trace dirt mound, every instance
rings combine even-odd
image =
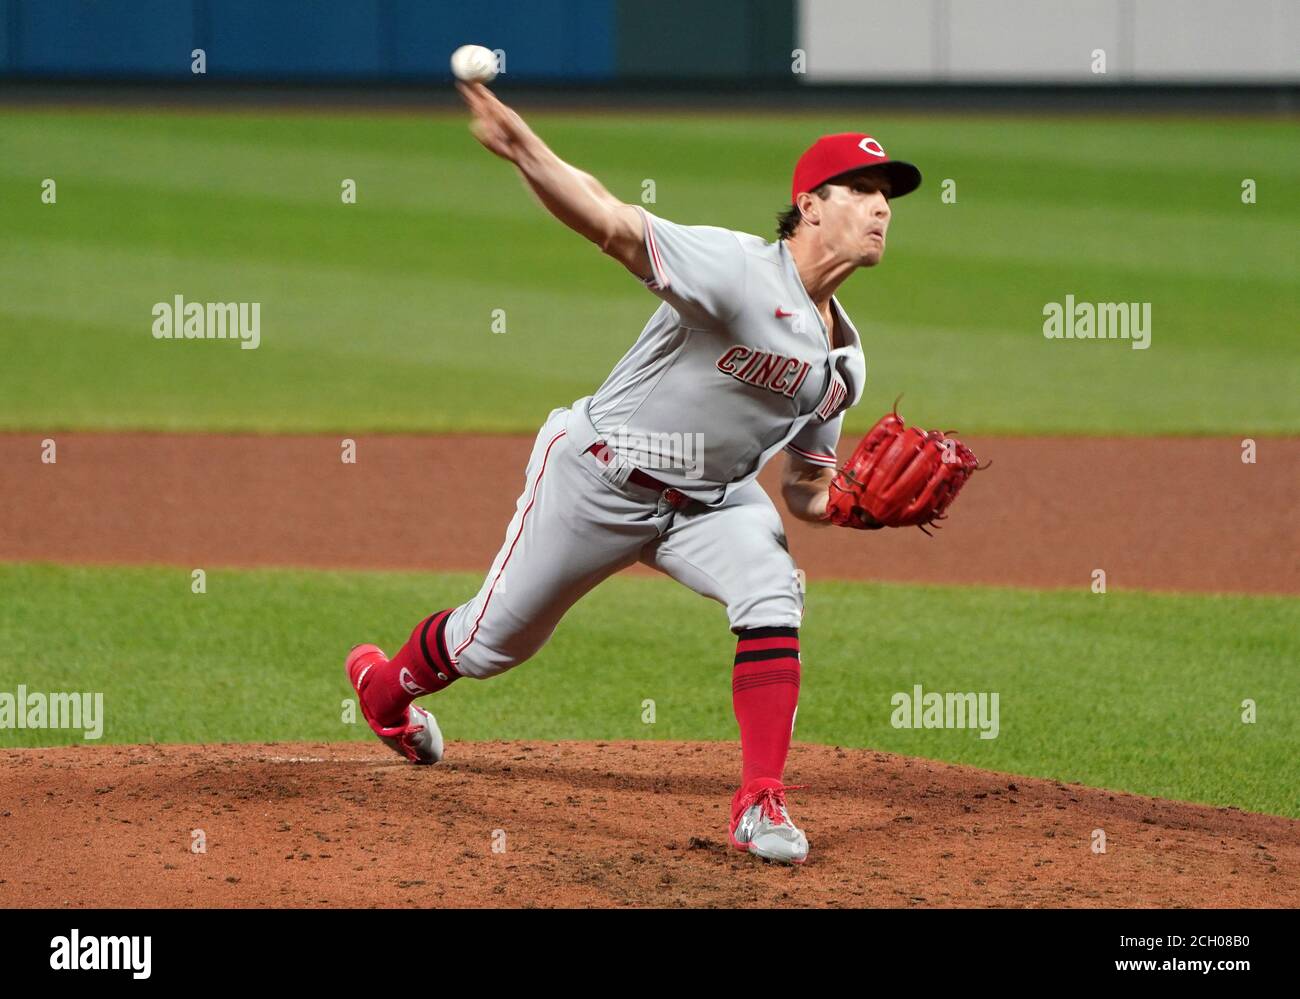
[[[810,787],[790,794],[793,812],[808,832],[813,854],[801,869],[769,864],[730,849],[724,825],[739,750],[725,743],[489,743],[456,743],[447,762],[427,769],[404,764],[376,743],[80,747],[0,752],[0,906],[260,907],[265,906],[1281,906],[1300,906],[1300,821],[1009,776],[864,750],[795,745],[786,778]],[[1092,852],[1096,829],[1105,831],[1106,853]]]
[[[165,563],[191,567],[267,565],[486,571],[501,543],[523,480],[531,437],[358,437],[355,464],[343,464],[338,437],[60,432],[56,464],[40,464],[42,434],[0,434],[0,560],[45,560],[80,563]],[[1292,553],[1300,529],[1300,508],[1286,500],[1294,495],[1300,438],[1260,440],[1257,464],[1242,464],[1239,439],[971,438],[975,452],[995,465],[972,480],[937,538],[914,530],[855,533],[814,528],[786,518],[792,552],[811,580],[833,578],[1087,588],[1095,569],[1106,569],[1111,588],[1267,593],[1300,593],[1300,567]],[[759,480],[776,497],[780,461],[773,461]]]

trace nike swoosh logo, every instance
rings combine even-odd
[[[357,690],[360,691],[361,686],[368,672],[372,669],[374,664],[372,663],[366,667],[359,676],[356,683]]]

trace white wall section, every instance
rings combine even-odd
[[[808,53],[808,82],[821,83],[892,80],[903,82],[1063,83],[1112,82],[1292,82],[1300,80],[1300,2],[1293,0],[922,0],[799,0],[798,45]],[[1094,51],[1105,51],[1106,74],[1093,72]]]

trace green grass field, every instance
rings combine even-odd
[[[637,333],[656,302],[615,264],[548,218],[504,165],[476,146],[459,115],[15,111],[0,117],[0,341],[0,429],[145,428],[274,431],[476,430],[532,432],[550,409],[593,391]],[[902,391],[910,418],[976,432],[1295,434],[1300,428],[1297,354],[1300,134],[1291,122],[891,115],[826,117],[536,114],[532,122],[563,156],[596,173],[624,200],[639,199],[645,179],[656,183],[654,211],[675,220],[770,233],[796,155],[817,133],[869,125],[893,153],[919,162],[928,180],[920,192],[898,202],[885,266],[850,280],[841,295],[864,334],[870,373],[868,394],[845,428],[860,431]],[[243,351],[230,342],[157,342],[150,334],[152,304],[182,294],[187,300],[262,302],[260,349]],[[1139,352],[1123,341],[1048,341],[1042,335],[1042,307],[1071,293],[1080,301],[1152,302],[1152,347]],[[358,182],[358,204],[341,204],[342,179]],[[1240,201],[1245,177],[1258,183],[1258,204]],[[39,200],[46,177],[57,182],[57,204]],[[957,203],[940,203],[940,184],[956,181]],[[506,333],[490,331],[496,309],[505,310]]]
[[[887,750],[1005,771],[1300,817],[1293,758],[1299,741],[1300,611],[1295,600],[824,583],[810,588],[803,636],[804,680],[795,738],[802,741]],[[103,691],[106,719],[103,739],[114,743],[369,739],[363,723],[343,724],[342,703],[350,694],[340,664],[349,645],[369,638],[392,648],[424,611],[463,600],[479,582],[472,576],[268,571],[212,571],[204,595],[191,594],[187,570],[4,565],[0,571],[0,689]],[[490,682],[464,680],[429,701],[449,739],[735,739],[729,680],[733,645],[720,607],[666,581],[616,577],[580,603],[535,660]],[[999,735],[985,741],[969,730],[904,730],[891,727],[891,696],[918,683],[929,690],[999,693]],[[0,746],[53,745],[81,741],[73,732],[0,730]],[[1241,722],[1241,702],[1250,697],[1259,707],[1255,724]],[[643,700],[655,700],[655,724],[642,722]]]

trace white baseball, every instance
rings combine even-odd
[[[489,83],[497,76],[497,63],[495,54],[484,46],[470,44],[459,47],[452,55],[450,62],[452,72],[460,81],[472,83]]]

